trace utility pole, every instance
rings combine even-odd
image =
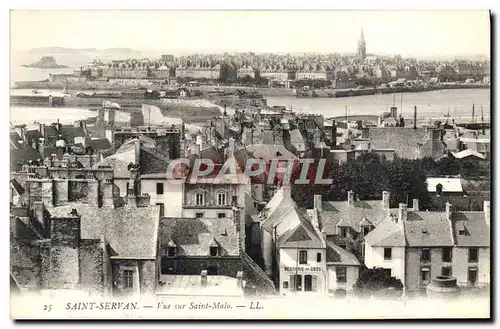
[[[347,126],[348,116],[348,109],[346,105],[345,108],[345,116],[346,124]]]
[[[482,129],[482,134],[485,135],[484,117],[483,112],[483,107],[481,104],[481,113]]]
[[[473,102],[472,111],[472,123],[475,123],[475,105]]]

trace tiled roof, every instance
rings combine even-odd
[[[162,218],[160,222],[159,233],[160,248],[165,249],[171,239],[177,245],[177,255],[191,257],[203,256],[210,257],[210,247],[214,240],[219,245],[219,256],[239,256],[240,249],[236,229],[231,218]]]
[[[115,256],[118,258],[138,258],[155,259],[156,257],[159,216],[159,210],[155,207],[129,207],[105,208],[91,207],[85,204],[71,203],[67,205],[47,209],[53,217],[66,217],[74,208],[81,217],[81,239],[100,239],[102,233],[111,250],[110,256]]]
[[[451,226],[445,212],[413,211],[408,211],[408,220],[404,222],[405,235],[407,242],[407,246],[412,247],[422,247],[426,246],[430,247],[447,246],[453,246]]]
[[[326,256],[326,260],[327,264],[338,265],[345,265],[360,266],[360,263],[356,257],[356,256],[335,244],[331,241],[327,241]]]
[[[452,212],[453,230],[454,237],[457,246],[484,247],[490,247],[490,238],[491,230],[486,221],[484,212],[480,211],[465,211],[461,212]],[[465,231],[463,235],[458,234],[461,230]]]
[[[382,200],[367,200],[365,201],[353,201],[351,205],[348,201],[337,201],[323,202],[322,206],[323,211],[319,213],[320,226],[325,231],[327,235],[335,235],[337,231],[336,227],[341,219],[343,224],[352,228],[357,232],[360,232],[360,226],[361,222],[369,221],[372,225],[376,225],[389,214],[389,209],[384,209]]]

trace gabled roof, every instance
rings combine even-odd
[[[263,213],[265,214],[265,217],[262,217],[261,226],[270,232],[275,225],[281,220],[283,216],[296,207],[296,204],[289,194],[287,194],[291,191],[285,191],[285,189],[289,189],[291,187],[282,187],[275,192],[275,193],[264,209]]]
[[[481,159],[486,159],[486,157],[482,154],[471,149],[467,149],[459,152],[451,152],[451,153],[454,157],[458,159],[462,159],[471,156],[469,157],[473,157]]]
[[[94,139],[90,139],[87,143],[88,146],[92,147],[92,149],[97,150],[106,150],[111,148],[112,146],[110,142],[107,138],[92,138]]]
[[[331,241],[327,241],[326,252],[326,261],[327,265],[344,265],[359,266],[361,265],[357,258],[351,253],[335,244]]]
[[[160,222],[159,235],[158,234],[160,248],[166,248],[169,242],[173,241],[177,247],[177,255],[188,257],[210,256],[210,248],[215,240],[219,248],[219,256],[239,256],[240,249],[238,239],[238,234],[231,218],[162,218]]]
[[[128,168],[130,163],[135,164],[137,159],[136,158],[136,152],[134,144],[130,145],[126,148],[121,147],[116,153],[105,158],[101,161],[93,166],[94,169],[98,169],[100,165],[101,166],[108,166],[112,168],[114,172],[114,178],[130,178],[130,172]]]
[[[81,217],[81,239],[99,239],[103,233],[110,248],[110,257],[125,258],[150,259],[156,259],[159,218],[159,211],[156,206],[144,207],[128,207],[106,208],[91,207],[85,204],[71,203],[66,205],[55,207],[48,209],[49,213],[54,217],[66,217],[74,208]]]
[[[453,231],[456,245],[463,247],[490,247],[490,239],[491,229],[486,222],[485,213],[481,211],[461,211],[452,213]],[[459,231],[464,229],[465,233],[461,236]]]
[[[293,160],[299,158],[289,151],[282,145],[257,144],[251,144],[246,147],[246,149],[253,158],[262,159],[266,161],[275,160]]]
[[[358,233],[361,229],[360,224],[367,221],[376,226],[381,220],[388,216],[390,210],[384,208],[382,200],[364,200],[362,201],[354,201],[350,205],[348,201],[331,201],[322,203],[322,207],[323,211],[319,213],[320,225],[327,235],[332,235],[336,234],[338,224],[350,227]]]
[[[373,247],[404,247],[406,243],[405,235],[402,223],[396,223],[392,218],[388,217],[381,222],[365,237],[365,243]]]
[[[295,211],[299,220],[294,226],[288,230],[278,237],[278,246],[281,248],[324,248],[324,243],[321,235],[318,231],[314,229],[307,214],[303,211],[297,207],[293,207],[291,211]],[[290,223],[283,223],[283,225],[287,225]]]
[[[16,191],[19,195],[23,195],[25,191],[25,190],[19,182],[15,179],[11,179],[10,184],[11,182],[11,185]]]

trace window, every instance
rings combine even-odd
[[[290,278],[290,290],[293,291],[302,291],[302,275],[291,275]]]
[[[421,254],[421,261],[424,262],[429,262],[431,258],[430,251],[430,249],[422,249]]]
[[[366,236],[370,231],[370,227],[368,226],[364,226],[363,229],[363,235]]]
[[[347,236],[347,227],[340,227],[340,235],[342,238],[346,238]]]
[[[202,193],[197,193],[196,196],[195,204],[198,206],[204,205],[204,194]]]
[[[226,195],[227,197],[226,193],[218,193],[217,199],[218,201],[218,205],[221,206],[225,206],[226,204]]]
[[[226,213],[218,213],[217,216],[219,218],[226,218]]]
[[[452,274],[452,268],[448,266],[446,267],[442,267],[441,275],[442,274],[444,276],[451,276]]]
[[[308,251],[303,250],[299,251],[299,264],[307,264],[307,252]]]
[[[305,275],[304,278],[304,291],[316,291],[316,276],[310,275]]]
[[[430,277],[430,268],[428,267],[423,267],[425,268],[421,268],[421,283],[425,284],[429,283]]]
[[[167,257],[175,257],[176,255],[176,247],[167,247]]]
[[[283,289],[288,289],[289,287],[289,282],[288,281],[284,281],[283,284]]]
[[[126,192],[127,195],[130,187],[130,184],[128,183],[126,183],[126,190],[127,194]]]
[[[437,184],[436,187],[436,191],[437,195],[441,195],[442,194],[443,186],[442,184]]]
[[[392,248],[384,248],[384,260],[391,260],[392,258]]]
[[[210,249],[210,256],[214,257],[218,256],[218,252],[219,250],[217,249],[220,249],[216,246],[211,246]]]
[[[157,206],[159,206],[160,212],[160,217],[163,217],[164,215],[164,204],[162,203],[156,203]]]
[[[124,281],[124,285],[125,289],[132,289],[133,287],[133,271],[131,270],[124,270],[123,273]]]
[[[337,282],[346,282],[347,267],[336,267],[336,276]]]
[[[442,261],[445,262],[451,262],[452,260],[452,248],[448,247],[446,247],[442,249]]]
[[[235,206],[237,206],[237,197],[238,196],[234,195],[232,197],[232,204]]]
[[[468,270],[468,277],[467,275],[468,284],[471,286],[475,286],[477,282],[477,268],[473,267],[470,267]]]
[[[196,212],[195,215],[196,218],[203,218],[204,217],[204,213],[200,212]]]
[[[156,194],[159,195],[163,195],[164,191],[164,184],[162,183],[157,183],[156,186]]]
[[[478,249],[476,248],[469,248],[469,252],[468,261],[471,262],[477,262],[478,260]]]
[[[317,253],[317,261],[318,263],[322,261],[322,254],[321,253]]]

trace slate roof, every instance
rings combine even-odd
[[[160,248],[165,249],[170,241],[173,241],[177,247],[177,255],[188,257],[210,257],[210,246],[213,244],[214,240],[219,247],[219,256],[239,256],[240,249],[236,229],[231,218],[162,218],[160,222],[158,235]]]
[[[442,140],[432,140],[428,139],[427,128],[400,127],[396,128],[392,127],[371,127],[369,131],[370,147],[374,149],[394,149],[396,155],[401,158],[413,159],[422,158],[428,156],[435,158],[442,156],[445,152],[446,146]]]
[[[297,207],[293,207],[290,211],[295,211],[299,220],[296,225],[278,237],[278,244],[280,248],[297,248],[298,246],[301,248],[323,248],[324,246],[322,238],[321,233],[314,229],[306,212],[301,209]],[[290,223],[283,223],[284,226]]]
[[[28,139],[32,139],[36,138],[37,139],[43,137],[39,130],[27,130],[25,133],[26,138]]]
[[[111,148],[112,146],[110,142],[107,138],[93,138],[95,139],[90,139],[87,143],[88,146],[92,147],[92,149],[97,150],[106,150]]]
[[[43,157],[38,151],[34,149],[30,146],[26,146],[26,147],[18,149],[10,148],[10,165],[11,171],[15,171],[19,169],[18,168],[19,164],[24,164],[30,161],[37,161]]]
[[[407,244],[408,247],[438,247],[453,246],[452,234],[450,221],[448,220],[445,212],[413,211],[408,211],[408,220],[404,222],[404,227]]]
[[[461,178],[457,177],[453,177],[449,178],[445,177],[440,177],[436,178],[428,178],[426,179],[427,187],[428,192],[436,192],[436,186],[439,184],[443,185],[442,186],[442,192],[463,192],[463,190],[461,182]]]
[[[367,200],[365,201],[355,201],[350,205],[348,201],[331,201],[322,203],[322,207],[323,211],[319,213],[320,227],[325,231],[327,235],[335,235],[337,231],[336,227],[340,223],[353,229],[357,232],[361,231],[360,224],[368,222],[375,226],[390,213],[388,209],[384,209],[382,200]]]
[[[25,190],[21,184],[15,179],[11,179],[11,183],[14,188],[19,195],[23,195],[25,191]]]
[[[166,178],[167,166],[168,168],[168,163],[163,157],[158,155],[152,150],[144,149],[140,149],[140,157],[139,159],[140,167],[139,171],[141,175],[153,174],[162,173]]]
[[[331,241],[327,241],[326,252],[326,261],[327,265],[346,265],[359,266],[361,265],[356,256],[335,244]]]
[[[85,133],[83,129],[80,127],[79,126],[77,127],[70,125],[62,125],[61,127],[60,134],[64,137],[73,137],[71,138],[78,137],[85,137]]]
[[[49,213],[54,217],[65,217],[75,208],[81,217],[81,239],[99,239],[103,233],[108,244],[110,249],[110,257],[123,258],[152,259],[156,258],[159,217],[159,210],[155,207],[126,207],[106,208],[91,207],[85,204],[71,203],[66,205],[55,207],[48,209]]]
[[[290,160],[299,159],[294,154],[287,150],[284,146],[280,145],[258,144],[252,144],[245,147],[252,157],[260,159],[264,159],[265,161],[274,160]]]
[[[401,223],[396,223],[393,219],[388,217],[376,226],[369,234],[365,236],[365,242],[369,245],[375,247],[403,247],[406,245],[406,241],[403,226]]]
[[[452,212],[453,230],[456,245],[464,247],[490,247],[490,238],[491,230],[486,221],[484,212],[480,211],[465,211],[461,212]],[[459,232],[460,230],[464,230],[465,234],[460,236]]]
[[[94,169],[98,169],[100,165],[101,166],[108,166],[112,168],[114,173],[114,178],[130,178],[130,172],[127,166],[131,163],[135,164],[136,162],[135,146],[133,144],[125,148],[122,148],[123,146],[114,154],[107,157],[93,166]]]
[[[291,197],[286,197],[284,191],[284,187],[278,189],[270,200],[265,207],[266,213],[266,217],[261,222],[261,226],[268,231],[271,232],[272,228],[278,223],[279,223],[283,216],[296,207],[296,204]]]

